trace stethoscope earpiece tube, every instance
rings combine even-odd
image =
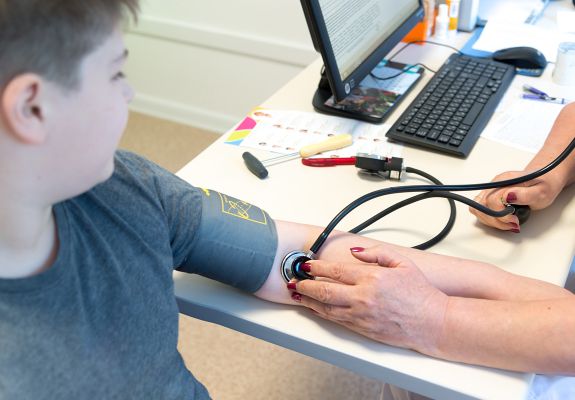
[[[390,194],[417,192],[425,192],[426,196],[415,196],[408,200],[416,199],[397,208],[399,208],[417,201],[432,197],[443,197],[462,202],[477,209],[482,212],[495,217],[499,217],[519,212],[520,206],[506,205],[504,210],[498,211],[487,208],[479,203],[462,196],[451,193],[453,191],[472,191],[498,188],[517,185],[534,179],[547,173],[556,167],[569,156],[575,147],[575,140],[574,138],[558,157],[546,166],[536,171],[517,178],[493,182],[474,184],[452,185],[415,185],[400,187],[394,187],[378,190],[365,194],[348,205],[338,213],[320,234],[310,249],[310,253],[317,254],[322,245],[341,220],[357,207],[373,199]],[[380,217],[381,213],[360,225],[361,229],[356,231],[357,227],[353,230],[355,234],[390,212],[395,211],[396,208],[388,213],[386,209]],[[523,209],[522,216],[527,213]],[[414,168],[410,171],[406,170],[408,172],[414,172]],[[521,218],[517,215],[521,224]],[[431,195],[431,193],[436,193],[436,195]]]

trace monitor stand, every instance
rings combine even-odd
[[[312,103],[315,110],[322,113],[374,123],[382,123],[416,84],[423,74],[423,68],[392,62],[379,64],[371,73],[378,77],[395,77],[387,80],[378,80],[369,75],[356,88],[352,89],[352,93],[341,102],[335,103],[332,94],[324,69],[317,89],[313,97]]]

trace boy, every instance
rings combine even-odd
[[[278,262],[288,251],[308,248],[319,232],[317,228],[274,221],[254,206],[249,211],[259,224],[221,213],[221,202],[234,200],[214,192],[196,189],[140,157],[115,150],[126,122],[132,92],[121,71],[127,55],[119,26],[124,10],[136,14],[139,0],[0,0],[0,399],[201,399],[210,397],[203,386],[186,369],[177,349],[178,311],[173,292],[172,268],[206,275],[272,301],[293,302],[279,272]],[[323,246],[323,255],[350,260],[348,235],[335,235]],[[368,246],[375,242],[361,238],[353,243]]]
[[[290,294],[279,272],[279,262],[290,250],[307,250],[320,232],[319,228],[273,220],[256,206],[242,205],[251,218],[242,219],[222,212],[222,204],[235,205],[238,201],[212,191],[197,189],[134,154],[115,151],[128,116],[127,105],[133,94],[121,71],[126,55],[119,24],[124,10],[136,13],[139,0],[0,0],[0,399],[206,399],[209,393],[186,369],[177,349],[178,311],[173,292],[172,268],[211,277],[272,301],[301,304],[301,293]],[[415,258],[429,283],[445,294],[435,293],[440,297],[472,286],[475,291],[488,290],[497,282],[514,282],[509,274],[490,266],[392,247]],[[355,260],[348,249],[375,246],[377,241],[335,232],[322,247],[319,257],[338,261],[334,271],[342,272],[345,264]],[[533,286],[532,296],[557,292],[543,283]],[[430,313],[425,319],[439,321],[442,313]],[[399,260],[390,246],[384,251]],[[357,330],[350,322],[339,321]]]

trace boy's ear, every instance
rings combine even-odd
[[[30,73],[26,73],[13,78],[6,86],[4,90],[1,94],[0,103],[0,111],[8,132],[21,142],[29,144],[41,144],[46,138],[46,132],[44,124],[44,112],[42,102],[42,91],[45,87],[45,83],[40,76]]]

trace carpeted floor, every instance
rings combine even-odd
[[[337,367],[231,330],[182,315],[180,319],[180,336],[179,347],[188,367],[208,389],[215,400],[355,400],[380,400],[381,384]],[[145,156],[174,173],[218,138],[218,134],[132,112],[128,128],[119,146]]]

